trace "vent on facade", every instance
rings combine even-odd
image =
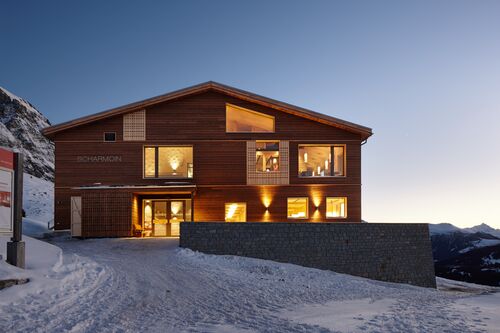
[[[123,141],[144,141],[145,137],[146,127],[145,110],[140,110],[142,111],[138,111],[131,113],[125,114],[123,117]]]

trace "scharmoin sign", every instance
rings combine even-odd
[[[122,162],[122,156],[118,155],[80,155],[82,156],[77,156],[77,162],[82,163],[115,163]]]

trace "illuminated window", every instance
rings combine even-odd
[[[279,171],[279,142],[256,142],[256,172],[268,172]]]
[[[144,150],[144,176],[147,177],[156,177],[156,158],[155,156],[156,152],[156,148],[154,147],[146,147]]]
[[[226,132],[274,132],[275,128],[275,121],[273,116],[271,116],[229,104],[226,104]]]
[[[288,198],[287,201],[287,214],[288,218],[295,219],[304,219],[308,218],[308,198]]]
[[[304,177],[314,177],[337,176],[345,176],[345,145],[299,145],[299,176]]]
[[[158,147],[144,147],[144,178],[193,178],[193,148],[183,146],[175,147],[167,146],[169,147],[162,146]]]
[[[326,216],[328,218],[346,218],[347,216],[347,198],[343,197],[328,197],[326,200],[327,207]]]
[[[246,203],[226,203],[225,206],[225,221],[228,222],[246,222]]]

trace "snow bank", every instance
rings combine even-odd
[[[54,206],[53,202],[54,198],[54,184],[49,181],[41,179],[25,173],[24,175],[23,198],[23,207],[27,216],[23,220],[23,234],[33,237],[42,237],[45,233],[49,232],[48,225],[53,219],[54,214],[53,212]]]

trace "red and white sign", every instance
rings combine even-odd
[[[12,234],[13,228],[13,208],[12,210],[13,202],[13,164],[14,156],[13,152],[3,148],[0,148],[0,234]]]

